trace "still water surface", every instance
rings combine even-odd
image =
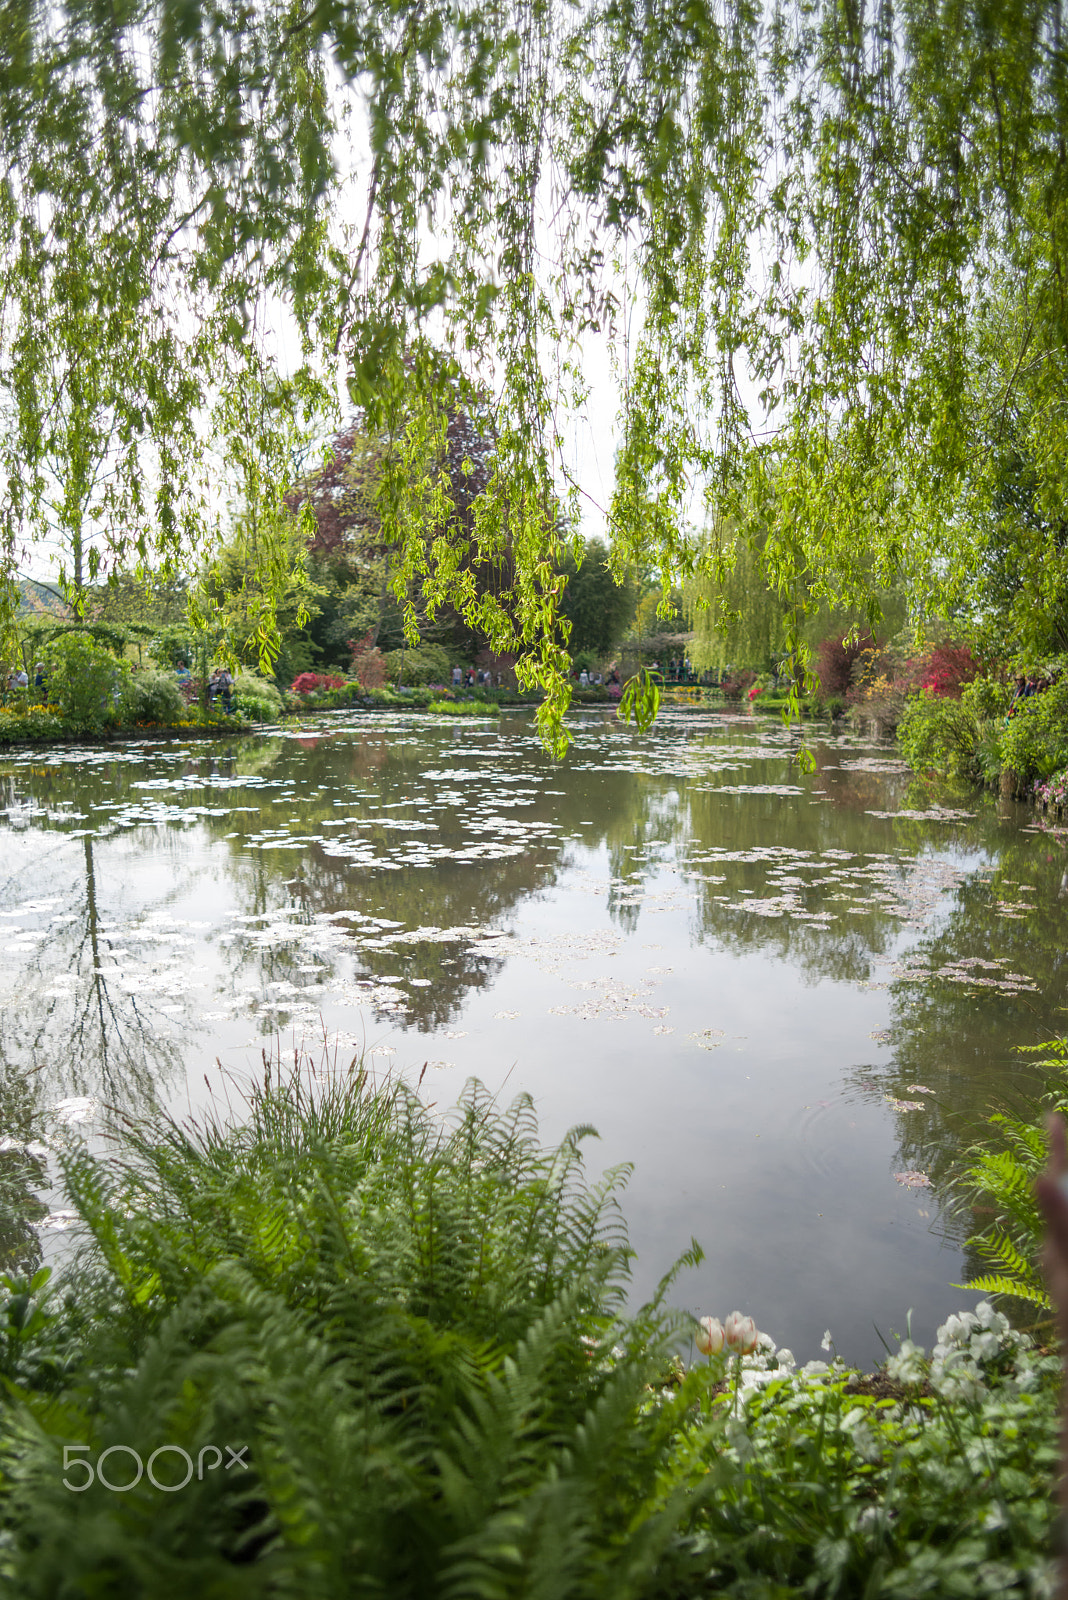
[[[0,764],[4,800],[0,838],[0,1105],[6,1149],[64,1137],[63,1117],[90,1112],[84,1131],[98,1136],[112,1106],[136,1113],[161,1100],[183,1116],[249,1073],[277,1035],[370,1052],[376,1069],[423,1077],[422,1092],[446,1109],[472,1074],[503,1095],[533,1094],[546,1141],[578,1122],[596,1126],[590,1166],[634,1163],[624,1202],[641,1298],[694,1235],[707,1259],[680,1279],[674,1299],[700,1313],[743,1309],[802,1359],[817,1355],[825,1328],[847,1359],[870,1364],[913,1307],[913,1335],[926,1343],[947,1311],[978,1298],[949,1286],[967,1276],[970,1216],[952,1208],[945,1179],[987,1109],[1031,1088],[1035,1075],[1016,1048],[1064,1030],[1067,837],[1024,809],[922,787],[888,751],[843,735],[816,745],[817,772],[802,778],[791,760],[795,737],[753,717],[674,711],[643,737],[602,713],[575,716],[570,758],[553,767],[526,716],[455,724],[428,718],[335,714],[291,732],[223,745],[131,745],[8,756]],[[9,1183],[0,1242],[10,1261],[63,1247],[56,1227],[29,1227]]]

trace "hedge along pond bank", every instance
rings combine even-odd
[[[341,713],[235,746],[128,744],[3,758],[3,1138],[40,1152],[39,1185],[11,1171],[5,1253],[20,1265],[63,1251],[68,1221],[49,1181],[48,1148],[73,1124],[98,1137],[112,1108],[137,1113],[158,1101],[183,1115],[253,1070],[273,1038],[318,1040],[408,1078],[444,1110],[473,1074],[506,1098],[528,1089],[550,1141],[578,1122],[599,1128],[598,1160],[636,1165],[624,1198],[640,1299],[695,1235],[707,1258],[680,1279],[674,1298],[700,1312],[742,1309],[801,1358],[818,1357],[826,1328],[845,1359],[868,1368],[884,1354],[874,1329],[912,1335],[930,1348],[947,1313],[979,1299],[949,1287],[973,1270],[963,1245],[975,1219],[947,1205],[949,1171],[993,1104],[1034,1084],[1016,1049],[1064,1026],[1065,842],[1025,808],[948,792],[935,804],[890,751],[843,734],[816,745],[817,771],[798,775],[791,732],[753,717],[678,711],[643,737],[605,713],[576,714],[570,757],[554,768],[524,715],[454,723]]]

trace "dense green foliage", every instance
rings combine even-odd
[[[161,1116],[122,1131],[107,1157],[70,1143],[61,1155],[69,1198],[84,1221],[83,1248],[59,1288],[7,1278],[0,1315],[0,1366],[6,1390],[0,1421],[0,1582],[26,1599],[90,1591],[101,1600],[167,1595],[502,1597],[861,1597],[1042,1594],[1056,1452],[1057,1361],[1038,1359],[992,1310],[948,1321],[930,1358],[904,1344],[881,1394],[838,1365],[798,1364],[766,1337],[741,1362],[680,1363],[693,1321],[654,1304],[625,1315],[628,1248],[615,1197],[622,1171],[586,1180],[578,1128],[554,1151],[540,1147],[529,1099],[502,1111],[475,1085],[444,1120],[408,1090],[329,1061],[265,1067],[240,1120],[180,1127]]]
[[[131,674],[124,686],[120,710],[123,720],[161,724],[176,723],[186,718],[186,707],[176,677],[171,673],[147,670]]]
[[[73,728],[92,729],[117,720],[120,698],[126,690],[130,675],[128,664],[94,641],[87,632],[69,632],[55,637],[44,650],[49,698],[65,722]]]
[[[591,540],[581,553],[581,563],[570,550],[564,554],[560,569],[567,579],[560,605],[560,614],[570,625],[568,647],[573,658],[587,656],[601,661],[624,635],[633,617],[637,599],[636,585],[631,581],[618,582],[612,571],[609,551],[600,540]]]
[[[964,689],[959,700],[927,693],[912,694],[907,700],[897,731],[902,753],[914,768],[994,783],[1004,774],[1016,793],[1030,793],[1034,785],[1068,768],[1068,679],[1062,657],[1046,663],[1038,678],[1041,691],[1013,701],[1012,685],[999,676],[978,678]]]

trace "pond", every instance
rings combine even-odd
[[[58,1208],[44,1147],[80,1131],[99,1138],[115,1110],[135,1114],[160,1101],[182,1116],[236,1090],[280,1035],[287,1051],[301,1039],[346,1063],[361,1049],[378,1072],[401,1072],[445,1110],[472,1074],[505,1098],[530,1091],[547,1141],[584,1122],[601,1134],[587,1149],[592,1169],[633,1162],[623,1204],[635,1251],[634,1299],[644,1298],[694,1235],[706,1259],[679,1279],[671,1298],[701,1313],[742,1309],[802,1359],[818,1356],[825,1328],[847,1360],[871,1365],[894,1330],[930,1343],[938,1320],[977,1297],[953,1288],[973,1269],[963,1245],[975,1219],[952,1204],[946,1177],[987,1110],[1033,1087],[1036,1071],[1017,1050],[1064,1029],[1068,839],[1027,809],[969,794],[932,796],[885,747],[823,734],[810,777],[797,772],[796,735],[765,719],[677,709],[643,737],[603,712],[574,715],[569,759],[554,767],[527,716],[463,720],[341,713],[240,743],[124,745],[8,755],[3,761],[0,1151],[39,1150],[44,1207]],[[9,1264],[69,1247],[59,1210],[31,1222],[32,1195],[9,1175],[0,1245]]]

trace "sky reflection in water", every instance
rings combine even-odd
[[[643,738],[601,714],[575,717],[569,761],[553,768],[524,717],[445,727],[427,718],[338,716],[290,733],[223,746],[126,746],[8,757],[0,766],[5,818],[1,832],[0,1202],[8,1212],[0,1243],[10,1262],[29,1262],[63,1230],[24,1221],[28,1193],[46,1181],[42,1156],[21,1157],[21,1147],[100,1128],[109,1105],[138,1112],[159,1098],[181,1113],[203,1104],[225,1068],[240,1080],[275,1036],[328,1038],[343,1060],[366,1045],[377,1067],[413,1075],[444,1109],[471,1073],[506,1095],[533,1093],[546,1140],[583,1121],[600,1129],[590,1165],[635,1164],[624,1205],[636,1251],[635,1296],[644,1297],[694,1234],[707,1252],[704,1266],[681,1279],[674,1298],[701,1313],[743,1309],[801,1357],[815,1356],[826,1326],[847,1358],[870,1363],[882,1353],[874,1327],[929,1338],[948,1310],[975,1299],[949,1287],[970,1271],[962,1247],[973,1219],[946,1206],[947,1174],[986,1109],[1034,1083],[1034,1071],[1014,1050],[1063,1026],[1066,838],[1024,810],[969,795],[932,794],[886,752],[844,736],[821,743],[810,779],[789,762],[794,738],[775,723],[678,711]]]

